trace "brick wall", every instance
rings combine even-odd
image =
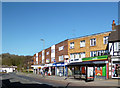
[[[68,55],[68,40],[64,40],[66,41],[63,41],[55,45],[55,58],[56,62],[62,62],[64,61],[59,61],[59,56],[63,56],[61,55],[65,56],[63,55]],[[64,49],[59,51],[59,47],[61,47],[64,46]],[[65,61],[65,58],[64,59]]]
[[[47,65],[46,59],[49,59],[49,64],[51,61],[51,47],[50,47],[46,49],[45,50],[45,62]],[[49,53],[48,55],[46,54]]]
[[[34,54],[33,57],[33,64],[36,65],[36,54]]]
[[[41,64],[42,64],[42,51],[38,53],[38,63]]]
[[[86,57],[90,57],[90,51],[106,50],[107,46],[107,44],[104,44],[103,41],[104,36],[109,36],[110,32],[105,32],[107,33],[103,33],[89,36],[78,38],[69,40],[68,43],[68,54],[70,58],[70,53],[76,53],[85,52],[86,53]],[[90,39],[93,39],[91,38],[96,38],[96,46],[90,46]],[[83,41],[81,40],[85,40],[85,47],[80,47],[80,41]],[[73,42],[74,42],[74,48],[72,49],[70,49],[70,43]]]

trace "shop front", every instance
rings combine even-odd
[[[94,80],[94,76],[96,78],[103,79],[107,79],[108,77],[108,69],[109,71],[108,66],[108,55],[104,55],[104,56],[91,57],[87,58],[82,58],[82,61],[81,62],[77,62],[71,63],[68,65],[70,71],[67,73],[69,74],[71,70],[72,77],[73,75],[74,77],[75,78],[79,78],[87,80]]]
[[[94,80],[94,65],[92,63],[88,62],[83,62],[85,63],[79,62],[81,63],[77,62],[75,63],[71,63],[68,65],[68,69],[73,68],[71,69],[72,73],[71,71],[72,75],[69,75],[70,70],[68,73],[68,77],[69,77],[73,76],[75,79],[79,79],[87,81],[93,80],[92,81]]]
[[[51,75],[55,75],[55,66],[52,66],[51,69]]]
[[[44,67],[43,65],[31,65],[31,66],[33,69],[33,73],[36,74],[41,74],[41,72]]]
[[[55,68],[56,72],[55,70],[57,76],[64,76],[64,69],[65,67],[64,62],[59,62],[61,63],[56,63],[56,70]]]
[[[120,78],[120,57],[112,57],[111,61],[112,65],[112,78]]]

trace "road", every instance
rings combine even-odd
[[[62,88],[63,87],[64,88],[67,84],[64,83],[51,81],[44,79],[41,78],[41,79],[34,78],[25,76],[21,75],[23,76],[19,75],[18,75],[14,73],[11,73],[7,74],[2,74],[2,85],[6,88],[53,88],[57,87]]]
[[[94,85],[94,81],[93,83],[89,83],[79,82],[78,80],[78,83],[76,82],[63,81],[57,80],[59,81],[47,79],[42,78],[38,78],[30,77],[23,75],[18,75],[14,73],[3,73],[5,74],[1,74],[2,76],[2,80],[1,78],[2,82],[2,88],[75,88],[75,86],[78,88],[96,88],[96,87],[95,85],[94,87],[90,85]],[[107,87],[102,87],[103,88],[116,88],[118,87],[105,86]],[[102,82],[101,86],[97,86],[97,88],[101,88],[101,87],[103,83]],[[86,84],[87,86],[84,85]]]

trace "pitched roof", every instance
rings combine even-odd
[[[110,33],[109,40],[107,41],[111,42],[120,41],[120,25],[117,25],[115,30],[114,30]]]

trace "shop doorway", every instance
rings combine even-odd
[[[55,67],[51,67],[52,76],[53,75],[55,75]]]
[[[113,61],[112,66],[112,78],[120,78],[120,61]]]

